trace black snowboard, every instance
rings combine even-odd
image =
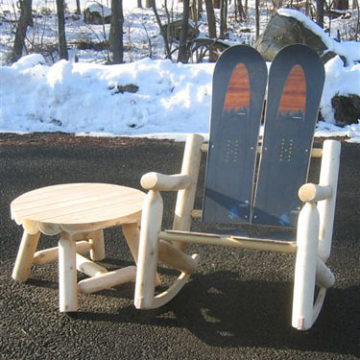
[[[232,224],[236,223],[249,222],[255,170],[257,145],[267,79],[267,69],[264,60],[256,50],[248,46],[238,45],[226,50],[218,60],[214,70],[210,128],[209,150],[207,160],[204,201],[203,206],[203,221],[209,223]]]
[[[262,224],[288,226],[294,225],[301,205],[297,195],[299,187],[306,182],[315,128],[324,81],[324,69],[323,64],[315,51],[306,46],[297,44],[289,46],[281,50],[275,58],[270,68],[263,145],[255,196],[253,223]]]

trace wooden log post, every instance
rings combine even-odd
[[[77,311],[78,307],[77,290],[76,256],[76,250],[75,241],[73,241],[70,235],[66,234],[62,234],[58,243],[59,253],[59,312],[72,312]]]
[[[149,191],[145,198],[142,214],[141,224],[140,239],[136,279],[134,303],[136,308],[140,309],[144,308],[151,307],[154,298],[156,273],[158,261],[158,248],[159,241],[158,237],[161,227],[163,212],[163,201],[159,192],[155,191]]]
[[[313,307],[316,277],[318,240],[319,226],[319,215],[316,205],[312,202],[308,202],[303,207],[299,215],[297,229],[297,250],[295,268],[294,290],[293,295],[292,326],[299,330],[307,330],[313,325]]]
[[[173,230],[190,231],[192,221],[191,212],[194,206],[198,177],[201,159],[201,146],[203,142],[203,137],[197,134],[190,134],[187,138],[185,146],[181,174],[189,176],[191,180],[191,184],[185,189],[179,191],[177,195],[175,210],[175,215],[173,223]],[[173,243],[180,249],[187,245],[184,243]]]
[[[323,147],[323,153],[320,174],[319,185],[331,187],[332,195],[331,197],[323,201],[319,201],[317,206],[320,217],[319,240],[319,256],[325,263],[330,255],[333,231],[334,217],[335,212],[336,198],[340,160],[341,145],[339,141],[331,140],[325,140]]]
[[[25,282],[29,278],[31,270],[31,266],[33,262],[33,257],[37,247],[39,240],[40,236],[40,232],[33,234],[28,233],[24,230],[19,249],[17,255],[15,263],[12,274],[12,278],[17,281],[21,282]]]

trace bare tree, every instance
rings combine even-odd
[[[227,28],[227,20],[228,4],[228,0],[221,0],[220,7],[220,38],[225,40]]]
[[[167,36],[163,26],[159,15],[157,11],[156,2],[155,0],[149,0],[151,1],[151,5],[153,9],[155,16],[157,22],[160,30],[160,32],[163,38],[165,49],[166,54],[166,58],[171,59],[171,52]]]
[[[122,0],[111,0],[111,14],[110,37],[110,46],[112,54],[112,64],[119,64],[124,62],[123,33],[123,25],[124,21],[123,10],[123,4]]]
[[[10,57],[11,62],[17,61],[22,55],[23,50],[25,46],[25,40],[27,31],[27,27],[33,25],[32,16],[32,0],[23,0],[19,2],[20,6],[20,17],[18,21],[16,31],[15,38],[12,51]]]
[[[215,17],[213,4],[212,0],[205,0],[206,9],[208,22],[208,33],[210,38],[215,39],[216,37],[216,21]]]
[[[205,0],[206,11],[207,15],[208,23],[208,33],[209,37],[215,41],[217,36],[216,33],[216,22],[213,4],[212,0]],[[216,61],[217,57],[215,53],[212,50],[210,45],[210,49],[209,60],[211,62]]]
[[[180,40],[178,56],[178,61],[183,63],[187,63],[189,58],[189,56],[187,46],[188,24],[189,20],[190,4],[190,0],[183,0],[183,21],[180,36]]]
[[[65,14],[64,7],[65,9],[64,0],[56,0],[57,10],[58,23],[58,27],[59,55],[61,59],[65,59],[68,60],[68,55],[66,39],[65,32]]]

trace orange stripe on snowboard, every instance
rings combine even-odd
[[[241,108],[245,107],[249,108],[250,104],[250,89],[248,72],[244,64],[238,64],[233,71],[228,85],[224,106],[224,110],[228,111],[237,110]]]
[[[300,111],[305,114],[306,102],[306,83],[304,71],[300,65],[295,65],[292,69],[286,81],[283,91],[280,103],[279,110],[282,113],[290,112],[295,113]]]

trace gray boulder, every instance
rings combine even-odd
[[[303,25],[303,23],[292,17],[280,15],[276,13],[270,20],[265,30],[257,40],[254,46],[267,61],[272,61],[276,54],[284,47],[288,45],[299,43],[307,45],[314,49],[322,58],[325,63],[327,61],[335,55],[334,53],[327,53],[324,57],[323,54],[327,47],[319,36],[315,34]]]

